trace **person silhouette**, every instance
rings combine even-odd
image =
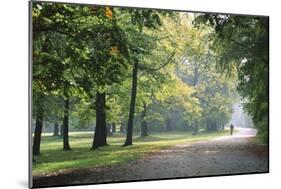
[[[232,135],[233,134],[234,126],[232,123],[230,126],[230,135]]]

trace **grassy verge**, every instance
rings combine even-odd
[[[252,139],[254,143],[258,144],[259,145],[265,145],[269,143],[267,142],[266,142],[263,136],[260,136],[258,135],[256,136]]]
[[[41,156],[34,156],[35,162],[33,165],[33,175],[36,176],[54,174],[60,172],[83,168],[107,166],[137,159],[154,151],[172,146],[177,144],[194,142],[212,139],[221,136],[228,135],[229,131],[226,130],[213,133],[202,134],[194,136],[189,132],[164,132],[152,134],[150,136],[142,138],[134,135],[134,145],[126,147],[121,146],[124,142],[125,136],[121,134],[117,134],[114,136],[108,138],[109,145],[96,150],[90,150],[93,134],[88,132],[74,132],[70,133],[70,143],[72,150],[70,151],[62,151],[62,139],[58,137],[54,137],[43,133],[41,147]]]

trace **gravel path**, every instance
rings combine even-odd
[[[105,168],[85,169],[74,172],[55,176],[34,178],[34,186],[42,186],[78,184],[113,182],[135,180],[158,179],[168,178],[191,177],[211,175],[221,175],[234,174],[251,173],[268,172],[268,146],[255,144],[251,138],[256,135],[256,130],[241,128],[237,134],[232,136],[219,137],[219,138],[207,141],[178,145],[172,148],[164,150],[160,150],[152,155],[139,160],[117,166],[109,167]]]

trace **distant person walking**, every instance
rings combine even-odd
[[[230,135],[232,135],[233,134],[234,126],[232,123],[230,126]]]

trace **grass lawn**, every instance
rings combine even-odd
[[[169,147],[178,144],[212,139],[220,136],[229,135],[229,131],[227,130],[217,132],[193,136],[190,132],[164,132],[156,133],[144,138],[138,136],[134,136],[132,146],[122,147],[126,137],[122,134],[116,134],[112,137],[108,137],[108,146],[100,148],[96,150],[90,150],[92,142],[93,133],[87,132],[70,132],[70,145],[72,149],[71,151],[62,151],[62,138],[51,136],[51,134],[44,133],[42,137],[41,146],[41,156],[34,156],[35,162],[33,165],[33,174],[34,176],[55,174],[59,172],[68,171],[81,168],[85,168],[106,166],[120,163],[140,158],[156,150]]]

